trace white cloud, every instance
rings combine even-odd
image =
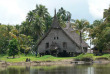
[[[96,19],[100,19],[104,17],[103,16],[104,9],[108,9],[110,2],[110,0],[88,0],[89,7],[89,11],[92,16]]]
[[[74,14],[74,9],[78,7],[75,7],[76,4],[76,6],[82,2],[81,0],[0,0],[0,23],[9,24],[7,23],[12,24],[19,24],[23,21],[24,21],[26,16],[29,11],[29,10],[33,10],[35,8],[36,4],[40,4],[45,5],[48,9],[49,12],[51,12],[49,13],[53,15],[54,14],[54,10],[56,7],[57,11],[60,7],[62,7],[67,10],[71,12],[71,13],[73,12]]]
[[[58,9],[62,7],[67,10],[71,12],[72,11],[73,13],[74,9],[75,8],[77,8],[74,6],[79,4],[84,1],[78,0],[37,0],[37,4],[42,4],[46,6],[51,14],[55,13],[54,12],[55,7],[58,12]],[[79,6],[80,6],[81,5],[79,5]]]
[[[0,20],[1,23],[8,24],[8,23],[11,24],[21,24],[18,22],[22,22],[20,21],[25,19],[25,14],[21,11],[21,7],[20,9],[19,7],[16,0],[4,0],[0,1],[0,10],[1,8],[0,17],[1,15]],[[19,17],[19,18],[18,19],[18,17]]]
[[[89,6],[91,14],[94,16],[96,16],[96,18],[101,16],[101,13],[99,16],[99,11],[97,11],[97,8],[100,8],[98,7],[96,8],[95,6],[94,8],[94,2],[96,2],[95,5],[97,5],[97,2],[96,3],[97,0],[0,0],[0,23],[9,24],[7,23],[12,24],[19,24],[23,21],[24,21],[26,16],[29,11],[35,9],[36,4],[40,4],[45,5],[48,9],[49,13],[53,16],[54,12],[55,7],[56,8],[58,12],[58,9],[62,7],[66,10],[71,12],[72,13],[72,17],[73,19],[77,18],[75,19],[80,19],[87,18],[85,19],[89,20],[92,19],[88,17],[91,16],[88,12],[89,12],[88,9],[88,5],[87,1],[89,2]],[[100,0],[100,1],[98,0],[100,3],[102,1]],[[100,6],[102,7],[105,5]]]

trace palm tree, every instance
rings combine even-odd
[[[84,19],[80,20],[75,20],[74,26],[73,26],[75,29],[75,31],[78,31],[80,36],[80,46],[82,50],[83,53],[84,51],[83,52],[82,41],[82,35],[87,29],[88,24],[89,26],[89,22],[86,20],[82,20]]]
[[[30,26],[27,21],[23,21],[25,22],[22,22],[22,24],[20,28],[21,33],[25,34],[26,35],[31,35],[31,26],[30,28],[31,24]]]
[[[34,12],[30,11],[27,15],[26,18],[26,20],[30,25],[34,19],[34,14],[35,16]]]
[[[109,9],[105,9],[104,12],[103,17],[105,20],[105,22],[109,22],[110,24],[110,6]]]
[[[58,10],[57,15],[57,16],[61,26],[65,27],[65,23],[66,21],[70,21],[71,17],[71,13],[70,12],[63,9],[63,7],[62,7]]]
[[[52,23],[52,17],[49,15],[47,15],[44,20],[45,20],[45,24],[46,28],[45,32],[47,32],[49,29]]]
[[[44,24],[46,27],[45,32],[47,32],[52,22],[51,23],[52,19],[52,18],[48,12],[48,10],[45,6],[41,5],[36,5],[36,10],[35,8],[36,13],[38,16],[44,18],[41,20],[44,20]]]
[[[49,16],[49,14],[46,7],[42,5],[36,5],[36,9],[34,10],[38,13],[36,14],[39,15],[41,17],[43,17],[43,20],[48,14]]]
[[[32,29],[31,29],[33,36],[34,34],[34,39],[36,40],[40,38],[44,32],[45,30],[45,26],[43,18],[37,15],[36,16],[35,20],[37,20],[33,22],[32,25]]]

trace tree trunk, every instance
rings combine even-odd
[[[14,58],[15,58],[14,54],[13,57]]]
[[[25,54],[25,48],[24,50],[24,56]]]
[[[82,32],[80,30],[80,44],[81,52],[84,53],[82,45]]]
[[[90,50],[91,48],[91,37],[90,39]]]

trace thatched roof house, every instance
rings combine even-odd
[[[68,27],[64,28],[60,27],[56,14],[56,12],[54,16],[53,22],[50,29],[49,30],[42,38],[38,43],[37,45],[38,49],[38,53],[43,54],[48,54],[60,56],[73,56],[74,54],[78,54],[83,52],[88,48],[88,44],[86,43],[84,43],[86,42],[82,40],[82,42],[80,45],[80,36],[75,32],[74,32],[72,28]],[[83,49],[81,47],[82,45]]]

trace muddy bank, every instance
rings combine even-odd
[[[53,65],[60,65],[65,64],[63,65],[67,64],[68,65],[72,63],[69,61],[33,61],[31,62],[16,62],[14,63],[10,62],[12,63],[8,62],[0,62],[0,66],[40,66]]]
[[[110,63],[110,61],[106,59],[107,60],[103,59],[96,59],[94,62],[93,60],[89,61],[81,61],[70,59],[66,60],[56,61],[38,61],[24,62],[13,62],[15,63],[2,61],[0,62],[0,66],[40,66],[53,65],[67,65],[80,64],[94,64],[92,63],[101,64],[105,64]]]

